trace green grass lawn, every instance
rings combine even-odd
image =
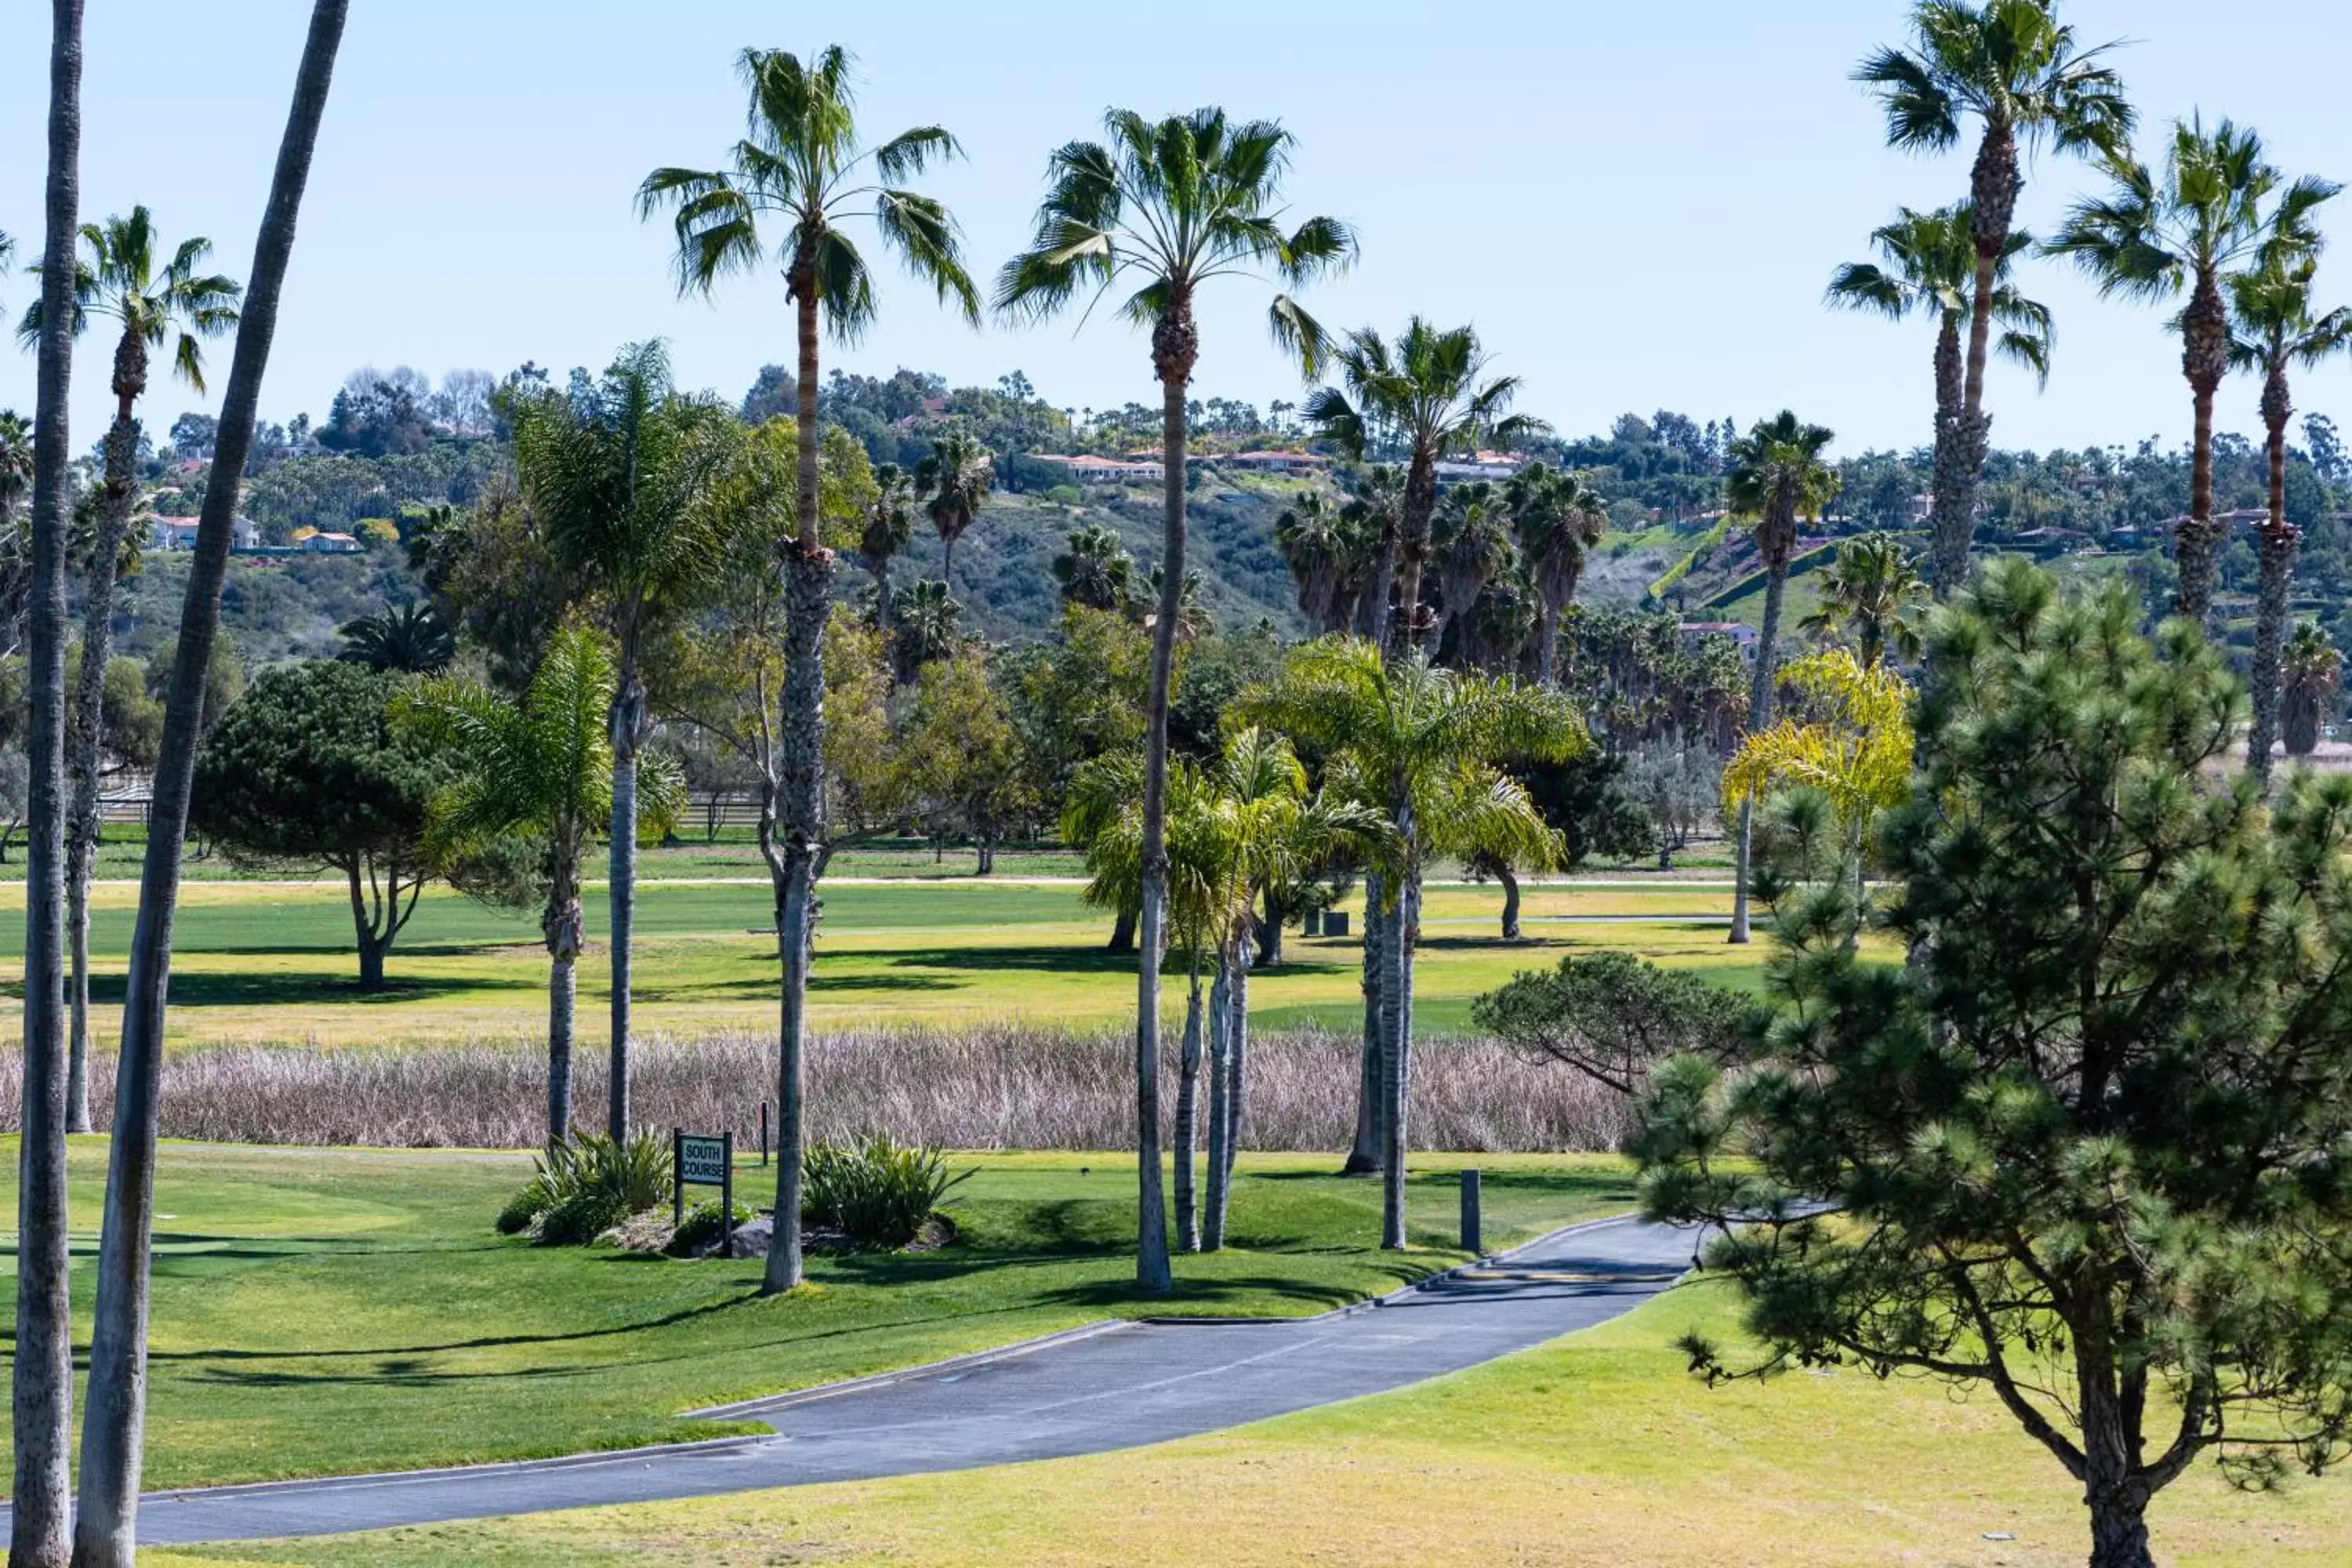
[[[525,1156],[443,1152],[366,1152],[166,1144],[158,1182],[147,1483],[159,1487],[530,1457],[710,1436],[740,1428],[683,1419],[679,1412],[1010,1342],[1103,1317],[1151,1312],[1295,1316],[1364,1299],[1462,1259],[1451,1247],[1458,1159],[1418,1159],[1411,1198],[1413,1251],[1378,1252],[1378,1184],[1333,1176],[1333,1156],[1245,1156],[1234,1196],[1230,1249],[1177,1259],[1174,1300],[1132,1295],[1133,1161],[1110,1154],[975,1155],[950,1208],[959,1239],[932,1254],[814,1260],[810,1289],[781,1299],[756,1296],[761,1260],[690,1262],[543,1247],[491,1234],[489,1219],[530,1169]],[[1488,1246],[1507,1245],[1561,1224],[1633,1206],[1628,1170],[1609,1158],[1483,1156]],[[83,1138],[72,1146],[78,1334],[86,1346],[106,1143]],[[0,1201],[14,1209],[15,1139],[6,1139]],[[746,1164],[741,1189],[757,1199],[769,1174]]]
[[[2079,1487],[1986,1395],[1963,1400],[1917,1380],[1883,1384],[1850,1371],[1707,1389],[1686,1374],[1675,1338],[1692,1327],[1723,1337],[1734,1329],[1720,1289],[1686,1285],[1610,1325],[1472,1371],[1394,1393],[1140,1451],[947,1474],[194,1552],[164,1560],[380,1568],[463,1563],[483,1568],[659,1568],[663,1564],[919,1563],[955,1568],[1176,1561],[1275,1565],[1424,1562],[1564,1565],[1568,1568],[1726,1568],[1736,1563],[2074,1568],[2088,1554]],[[2295,1482],[2275,1496],[2233,1491],[2208,1464],[2161,1494],[2151,1514],[2159,1558],[2173,1568],[2315,1568],[2352,1561],[2352,1482]]]
[[[389,989],[359,992],[347,896],[340,888],[284,884],[190,883],[176,921],[170,1037],[175,1045],[255,1040],[348,1042],[529,1037],[543,1030],[547,963],[531,917],[488,909],[441,888],[427,890],[388,962]],[[810,1005],[817,1027],[880,1023],[954,1024],[1013,1017],[1039,1025],[1107,1026],[1132,1015],[1135,959],[1104,951],[1109,922],[1066,884],[961,879],[938,882],[898,879],[827,887]],[[1471,1001],[1526,968],[1552,965],[1563,952],[1614,946],[1750,985],[1762,948],[1727,948],[1722,927],[1705,920],[1728,912],[1727,890],[1661,879],[1634,888],[1531,883],[1524,898],[1525,942],[1499,941],[1500,890],[1491,886],[1432,887],[1425,903],[1415,1017],[1426,1034],[1466,1028]],[[765,882],[671,881],[641,889],[635,975],[640,1027],[684,1032],[772,1028],[778,973]],[[1360,1014],[1360,941],[1290,937],[1286,964],[1253,979],[1254,1014],[1265,1028],[1320,1022],[1348,1027]],[[136,888],[112,884],[94,889],[92,927],[98,1031],[110,1039],[118,1025]],[[579,970],[582,1046],[600,1040],[605,1019],[604,900],[593,891],[586,901],[593,948]],[[22,952],[22,883],[0,886],[0,955]],[[13,1025],[20,961],[0,959],[0,1033]]]

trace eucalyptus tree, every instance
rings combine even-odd
[[[1901,663],[1915,663],[1924,652],[1923,622],[1929,593],[1913,557],[1893,535],[1873,531],[1839,542],[1830,563],[1818,574],[1819,606],[1800,623],[1801,629],[1832,641],[1848,638],[1864,669],[1873,671],[1890,655]]]
[[[171,943],[194,769],[215,642],[238,487],[215,483],[205,494],[164,701],[164,718],[129,963],[80,1451],[73,1562],[84,1568],[127,1568],[136,1561],[136,1519],[143,1450],[152,1222]],[[259,397],[299,215],[348,9],[348,0],[315,0],[285,129],[260,226],[221,410],[214,471],[240,475],[251,449]],[[20,1366],[38,1343],[20,1310],[16,1350]],[[37,1250],[30,1235],[20,1237],[20,1279]],[[15,1430],[20,1455],[32,1426],[20,1419]],[[68,258],[59,256],[54,282],[62,289]],[[52,307],[61,321],[69,303],[61,292]],[[34,1056],[35,1032],[28,1018],[26,1057]],[[29,1092],[26,1144],[34,1143]],[[27,984],[28,1012],[37,988]]]
[[[1726,504],[1733,514],[1749,519],[1766,576],[1765,596],[1751,678],[1748,732],[1760,732],[1770,720],[1779,632],[1789,568],[1797,541],[1799,519],[1817,515],[1837,492],[1838,474],[1821,457],[1834,437],[1826,427],[1806,424],[1786,410],[1732,441],[1727,454]],[[1752,846],[1753,799],[1743,796],[1738,828],[1735,906],[1729,942],[1739,945],[1749,942],[1749,889]]]
[[[734,145],[723,170],[665,167],[649,174],[637,193],[641,217],[672,209],[680,291],[709,292],[730,273],[756,268],[774,247],[796,314],[795,531],[787,547],[786,668],[779,742],[783,793],[777,835],[789,890],[779,927],[782,959],[779,1102],[799,1105],[798,1085],[781,1082],[798,1074],[814,935],[814,891],[824,835],[824,637],[835,558],[821,532],[819,391],[821,337],[854,342],[877,318],[871,268],[844,224],[866,221],[915,277],[976,324],[980,300],[961,259],[960,232],[944,205],[904,183],[961,153],[955,138],[941,126],[917,127],[870,147],[859,139],[850,56],[835,45],[803,61],[786,51],[745,49],[737,60],[747,94],[747,135]],[[803,1275],[795,1228],[791,1246],[772,1247],[762,1289],[771,1294],[797,1287]],[[797,1208],[800,1175],[796,1161],[778,1163],[778,1208]]]
[[[1405,1121],[1412,1005],[1412,967],[1423,869],[1430,857],[1474,844],[1524,863],[1544,863],[1558,855],[1559,841],[1522,787],[1498,767],[1506,760],[1559,761],[1579,753],[1588,742],[1574,704],[1561,693],[1435,667],[1419,648],[1387,657],[1375,644],[1353,638],[1324,638],[1294,652],[1275,686],[1244,698],[1237,717],[1279,730],[1327,757],[1327,790],[1336,770],[1341,796],[1381,809],[1389,818],[1385,848],[1372,858],[1382,873],[1379,892],[1367,895],[1382,902],[1377,997],[1368,994],[1367,1073],[1375,1075],[1379,1160],[1384,1176],[1382,1247],[1404,1247]]]
[[[2058,22],[2055,0],[1916,0],[1907,47],[1882,47],[1861,62],[1854,78],[1875,90],[1885,110],[1888,143],[1911,152],[1945,152],[1958,144],[1971,116],[1979,123],[1968,210],[1974,260],[1958,412],[1947,432],[1938,432],[1933,519],[1936,593],[1948,598],[1965,575],[1990,424],[1983,393],[2002,262],[2009,255],[2024,159],[2045,143],[2060,153],[2110,154],[2126,143],[2135,119],[2119,78],[2104,58],[2113,46],[2082,47],[2073,27]]]
[[[1538,462],[1528,465],[1506,483],[1505,499],[1537,599],[1538,614],[1528,668],[1535,679],[1545,685],[1557,684],[1559,632],[1562,615],[1578,590],[1588,554],[1606,531],[1609,517],[1603,499],[1578,476]]]
[[[717,564],[714,500],[742,445],[740,426],[717,403],[675,391],[664,346],[651,342],[625,347],[603,377],[566,394],[549,390],[515,408],[515,456],[522,484],[558,561],[590,588],[615,645],[616,668],[607,719],[613,762],[608,854],[611,987],[607,1134],[618,1142],[630,1132],[631,972],[638,830],[637,767],[656,723],[646,692],[645,660],[656,636],[709,586]]]
[[[883,464],[872,470],[875,494],[866,510],[858,536],[857,550],[874,581],[876,623],[887,644],[892,637],[890,564],[911,541],[914,486],[908,475],[896,464]]]
[[[1066,535],[1066,548],[1052,558],[1048,567],[1057,584],[1062,603],[1103,611],[1124,611],[1136,597],[1135,562],[1115,531],[1100,523],[1087,523]]]
[[[2224,119],[2209,133],[2200,116],[2175,122],[2160,166],[2152,167],[2122,148],[2105,161],[2109,193],[2078,202],[2046,250],[2075,260],[2104,293],[2159,303],[2188,295],[2174,322],[2182,336],[2182,369],[2191,389],[2194,414],[2190,510],[2176,529],[2179,614],[2202,623],[2210,616],[2217,563],[2227,525],[2212,516],[2213,405],[2231,362],[2231,332],[2224,278],[2230,270],[2259,257],[2284,266],[2318,247],[2314,214],[2338,187],[2308,176],[2280,188],[2283,176],[2266,159],[2259,134]]]
[[[1166,878],[1165,809],[1168,719],[1175,648],[1186,582],[1186,395],[1202,349],[1195,309],[1202,288],[1224,278],[1269,276],[1282,285],[1268,307],[1273,339],[1312,377],[1323,363],[1324,331],[1287,291],[1352,259],[1356,240],[1346,224],[1320,216],[1292,225],[1281,200],[1295,140],[1275,121],[1234,121],[1220,109],[1205,108],[1154,122],[1129,110],[1107,113],[1104,142],[1073,141],[1052,153],[1032,245],[1003,268],[995,296],[1000,311],[1035,322],[1058,314],[1084,298],[1089,304],[1116,289],[1129,289],[1120,311],[1132,324],[1150,328],[1152,365],[1162,393],[1163,539],[1148,697],[1141,816],[1140,948],[1138,1015],[1139,1285],[1156,1293],[1170,1288],[1160,1175],[1158,1090],[1159,999]]]
[[[2252,689],[2252,718],[2248,744],[2249,767],[2257,780],[2268,784],[2273,742],[2277,739],[2282,657],[2301,530],[2285,516],[2286,427],[2293,410],[2288,374],[2295,366],[2313,367],[2352,346],[2352,309],[2341,307],[2315,314],[2312,297],[2317,258],[2308,253],[2296,259],[2275,258],[2229,277],[2233,330],[2229,346],[2231,363],[2263,376],[2261,409],[2267,435],[2268,516],[2259,531],[2259,588]]]
[[[1507,413],[1521,384],[1517,376],[1489,376],[1489,359],[1471,327],[1440,330],[1415,315],[1392,345],[1370,328],[1356,331],[1332,351],[1341,384],[1320,387],[1307,401],[1307,416],[1318,434],[1357,460],[1391,446],[1405,458],[1397,540],[1396,615],[1378,630],[1375,640],[1395,652],[1421,646],[1438,627],[1421,603],[1423,573],[1428,563],[1438,489],[1436,464],[1450,455],[1473,453],[1489,442],[1506,442],[1546,428],[1538,419]]]
[[[68,1087],[61,952],[63,945],[66,563],[71,510],[69,409],[74,252],[79,212],[82,0],[52,0],[42,301],[48,323],[37,347],[27,620],[27,854],[16,1304],[12,1368],[12,1492],[10,1562],[29,1568],[64,1568],[73,1525],[69,1500],[73,1374],[66,1138]]]
[[[166,258],[148,208],[138,205],[128,214],[81,226],[69,329],[78,338],[96,317],[120,325],[111,362],[115,415],[102,443],[103,461],[83,591],[82,653],[68,709],[67,771],[71,795],[67,826],[66,881],[70,1026],[68,1116],[73,1131],[89,1131],[88,1094],[89,1003],[88,882],[99,835],[104,731],[103,679],[110,645],[118,565],[137,500],[138,400],[148,388],[151,352],[172,342],[171,371],[200,395],[205,389],[201,338],[217,336],[235,325],[239,286],[228,277],[199,271],[213,248],[202,237],[183,241]],[[37,301],[25,313],[17,335],[29,345],[39,339],[45,305]]]
[[[974,522],[992,487],[992,459],[987,448],[967,431],[957,429],[933,442],[931,450],[917,466],[915,484],[943,549],[941,583],[952,592],[952,548]]]
[[[1827,302],[1842,308],[1876,312],[1898,323],[1916,314],[1932,317],[1937,327],[1933,362],[1935,472],[1947,483],[1957,471],[1953,445],[1964,421],[1965,377],[1962,340],[1977,300],[1971,284],[1976,264],[1973,207],[1967,202],[1925,214],[1906,207],[1871,235],[1882,261],[1848,263],[1838,268],[1826,292]],[[2030,370],[2046,385],[2055,331],[2047,306],[2024,297],[2012,279],[2015,261],[2036,244],[2029,231],[2010,231],[1996,259],[1988,306],[1992,318],[1991,351]],[[1931,516],[1931,557],[1937,580],[1957,582],[1966,576],[1972,517],[1940,507]]]

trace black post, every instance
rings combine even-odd
[[[732,1222],[732,1181],[733,1141],[732,1131],[722,1132],[723,1159],[722,1164],[721,1198],[722,1206],[720,1258],[731,1258]]]
[[[683,1129],[673,1127],[673,1167],[674,1231],[682,1226],[684,1217]]]
[[[761,1165],[764,1168],[769,1164],[769,1102],[763,1099],[760,1103],[759,1119],[759,1140]]]
[[[1481,1172],[1476,1168],[1465,1168],[1460,1174],[1460,1244],[1462,1250],[1476,1255],[1483,1253],[1481,1232]]]

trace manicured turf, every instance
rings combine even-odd
[[[1420,1160],[1411,1200],[1415,1251],[1378,1252],[1378,1184],[1334,1177],[1334,1155],[1250,1157],[1234,1196],[1230,1250],[1179,1259],[1173,1300],[1131,1294],[1134,1166],[1114,1155],[982,1155],[957,1161],[980,1172],[955,1192],[956,1244],[928,1255],[815,1260],[805,1293],[758,1299],[759,1260],[690,1263],[595,1250],[543,1248],[490,1234],[489,1218],[529,1172],[525,1157],[483,1153],[269,1149],[167,1144],[159,1179],[147,1481],[160,1487],[546,1455],[720,1434],[733,1428],[680,1419],[681,1411],[998,1345],[1107,1316],[1173,1311],[1239,1315],[1303,1314],[1376,1294],[1461,1259],[1450,1247],[1458,1160]],[[1607,1158],[1484,1156],[1489,1247],[1633,1204],[1625,1166]],[[75,1303],[85,1340],[106,1145],[90,1138],[74,1142]],[[7,1139],[0,1201],[14,1209],[15,1140]],[[757,1198],[772,1176],[747,1167],[740,1189]]]
[[[344,1042],[532,1036],[543,1030],[546,963],[532,918],[488,909],[439,888],[427,891],[388,962],[389,989],[359,993],[347,897],[339,887],[189,884],[177,921],[170,1030],[174,1044],[257,1040]],[[1013,1016],[1038,1025],[1106,1026],[1132,1015],[1135,959],[1103,951],[1108,923],[1067,884],[964,880],[843,882],[827,886],[810,1007],[818,1028],[898,1022],[948,1025]],[[1465,1028],[1471,1000],[1524,969],[1552,964],[1562,952],[1611,945],[1710,973],[1732,984],[1752,984],[1761,948],[1728,949],[1719,922],[1730,898],[1721,888],[1683,885],[1597,888],[1567,884],[1530,885],[1524,899],[1525,942],[1499,941],[1500,890],[1488,885],[1431,889],[1417,977],[1417,1026],[1426,1034]],[[778,974],[765,881],[648,884],[640,894],[635,973],[639,1026],[648,1030],[772,1029]],[[1286,964],[1255,977],[1252,1001],[1262,1027],[1322,1023],[1350,1027],[1360,1011],[1360,941],[1291,937]],[[116,1030],[136,888],[108,884],[94,890],[92,930],[98,1029],[107,1038]],[[582,1044],[599,1041],[605,1022],[604,899],[592,890],[586,904],[593,947],[579,971]],[[21,952],[23,891],[0,885],[0,955]],[[0,959],[0,984],[15,981],[21,965]],[[0,1032],[14,1019],[14,995],[0,1014]]]
[[[1691,1326],[1721,1336],[1731,1328],[1722,1294],[1706,1285],[1679,1289],[1600,1330],[1413,1389],[1141,1451],[992,1469],[190,1552],[184,1560],[377,1568],[460,1563],[488,1568],[631,1568],[662,1564],[917,1563],[960,1568],[1172,1561],[1265,1565],[1420,1562],[1707,1568],[1737,1564],[1900,1564],[2074,1568],[2088,1553],[2079,1487],[1987,1396],[1958,1402],[1935,1384],[1877,1382],[1851,1371],[1708,1390],[1687,1375],[1673,1341]],[[2352,1561],[2352,1481],[2294,1482],[2280,1495],[2238,1493],[2203,1465],[2162,1495],[2151,1514],[2160,1559],[2174,1568],[2313,1568]]]

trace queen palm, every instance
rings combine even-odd
[[[1531,665],[1535,679],[1547,686],[1557,682],[1557,655],[1560,618],[1578,589],[1588,552],[1606,531],[1608,517],[1605,502],[1580,477],[1534,462],[1507,481],[1506,500],[1536,597],[1538,612]]]
[[[850,56],[831,46],[804,61],[785,51],[745,49],[737,62],[747,93],[747,132],[720,170],[662,167],[645,179],[637,195],[640,216],[672,209],[680,291],[709,292],[728,273],[755,268],[774,246],[795,313],[797,352],[795,531],[786,553],[788,614],[779,759],[783,780],[777,834],[785,886],[778,937],[782,956],[779,1103],[790,1110],[779,1128],[778,1211],[798,1213],[800,1175],[799,1079],[814,930],[814,897],[824,840],[823,635],[835,560],[821,534],[819,389],[821,330],[845,342],[860,336],[877,316],[871,270],[844,224],[866,220],[915,276],[976,324],[980,300],[962,262],[956,224],[942,204],[903,184],[961,150],[944,127],[918,127],[871,147],[859,141]],[[779,1226],[763,1279],[763,1292],[797,1287],[803,1275],[797,1226]]]
[[[1360,461],[1375,448],[1394,445],[1405,457],[1397,540],[1397,609],[1393,623],[1379,627],[1375,639],[1396,650],[1419,646],[1436,629],[1420,601],[1437,499],[1436,463],[1448,455],[1472,453],[1488,442],[1505,442],[1544,428],[1540,421],[1507,412],[1521,385],[1517,376],[1488,376],[1489,361],[1474,329],[1466,326],[1441,331],[1416,315],[1392,345],[1370,328],[1357,331],[1333,352],[1341,384],[1323,387],[1308,398],[1306,414],[1318,434]]]
[[[1356,243],[1346,225],[1321,216],[1290,226],[1281,198],[1295,139],[1273,121],[1234,121],[1220,109],[1205,108],[1154,122],[1123,109],[1105,115],[1106,142],[1072,142],[1053,153],[1031,247],[1005,266],[995,294],[998,310],[1034,322],[1118,289],[1130,289],[1119,309],[1131,323],[1150,328],[1152,364],[1162,391],[1163,537],[1160,595],[1148,690],[1141,817],[1140,948],[1138,1018],[1139,1285],[1155,1293],[1171,1288],[1160,1193],[1157,1097],[1160,969],[1166,874],[1164,822],[1170,689],[1186,572],[1186,394],[1201,353],[1196,309],[1201,289],[1220,278],[1270,277],[1280,283],[1267,311],[1273,338],[1312,376],[1322,363],[1323,331],[1286,291],[1350,260]]]
[[[866,508],[858,539],[858,552],[875,583],[876,624],[887,646],[893,637],[890,564],[911,541],[914,487],[908,475],[896,464],[881,464],[873,470],[875,494]]]
[[[519,408],[514,449],[522,484],[557,559],[595,593],[614,642],[617,664],[607,718],[613,763],[609,842],[611,1020],[607,1135],[622,1141],[632,1126],[629,1088],[632,950],[639,806],[638,762],[656,728],[645,681],[644,658],[663,623],[689,606],[712,578],[716,554],[715,502],[740,444],[740,426],[716,403],[677,394],[661,343],[626,346],[604,375],[575,397],[550,391]]]
[[[1326,491],[1311,489],[1283,510],[1275,521],[1275,542],[1297,584],[1298,606],[1311,631],[1318,633],[1345,629],[1334,622],[1348,563],[1349,542],[1339,502]]]
[[[1770,719],[1779,628],[1790,559],[1797,541],[1799,518],[1818,514],[1837,491],[1838,475],[1821,458],[1834,435],[1825,427],[1805,424],[1786,410],[1732,441],[1727,454],[1726,505],[1733,514],[1752,520],[1757,548],[1766,574],[1765,598],[1751,679],[1748,731],[1759,732]],[[1752,798],[1743,798],[1738,826],[1734,915],[1729,942],[1742,945],[1749,940],[1748,888],[1752,842]]]
[[[2284,751],[2290,756],[2308,756],[2315,750],[2325,721],[2341,697],[2343,687],[2343,657],[2315,621],[2300,621],[2285,639],[2282,658]]]
[[[943,546],[942,582],[951,592],[952,548],[974,522],[992,487],[992,459],[987,449],[971,433],[958,429],[933,442],[932,450],[917,466],[915,489],[923,496],[923,508]]]
[[[2212,405],[2231,360],[2230,323],[2223,279],[2231,269],[2260,255],[2284,266],[2317,247],[2312,215],[2338,187],[2308,176],[2279,190],[2282,175],[2266,161],[2260,136],[2224,119],[2210,132],[2194,117],[2175,123],[2159,168],[2137,161],[2126,149],[2106,160],[2110,193],[2075,204],[2048,252],[2074,258],[2095,280],[2102,293],[2159,302],[2187,294],[2186,305],[2174,320],[2183,340],[2182,367],[2191,390],[2194,414],[2190,507],[2176,531],[2179,613],[2201,623],[2210,616],[2216,568],[2226,526],[2212,517]]]
[[[117,564],[136,502],[137,403],[148,386],[151,351],[170,343],[172,373],[199,394],[205,390],[201,339],[218,335],[236,324],[240,287],[229,278],[199,271],[213,248],[208,239],[193,237],[165,257],[148,209],[142,205],[121,216],[82,226],[75,272],[71,330],[78,338],[94,317],[120,325],[111,362],[115,415],[103,442],[104,463],[83,600],[82,653],[68,712],[67,769],[71,792],[66,841],[66,897],[69,952],[68,1002],[70,1024],[68,1117],[73,1131],[89,1131],[88,1075],[89,1022],[88,881],[100,826],[104,669],[110,655]],[[39,337],[44,306],[36,302],[20,322],[19,338],[30,345]]]
[[[1974,217],[1970,204],[1924,213],[1906,208],[1871,236],[1883,261],[1843,264],[1834,275],[1826,294],[1830,303],[1848,309],[1872,310],[1901,322],[1916,313],[1931,316],[1937,327],[1934,357],[1936,471],[1947,490],[1951,487],[1955,436],[1962,423],[1965,391],[1962,337],[1976,300],[1971,282],[1975,268]],[[1996,259],[1990,305],[1995,330],[1991,350],[2029,369],[2046,385],[2054,331],[2049,308],[2021,294],[2011,277],[2014,262],[2035,244],[2030,232],[2012,230]],[[1948,526],[1954,519],[1937,510],[1931,525],[1931,551],[1937,581],[1957,583],[1967,574],[1968,531]]]
[[[2267,434],[2268,516],[2259,533],[2260,574],[2252,677],[2252,720],[2248,746],[2249,765],[2256,779],[2267,784],[2277,726],[2283,647],[2301,530],[2285,517],[2286,423],[2293,410],[2288,374],[2294,365],[2311,367],[2352,345],[2352,310],[2341,307],[2315,316],[2312,293],[2317,258],[2307,253],[2297,259],[2274,258],[2228,278],[2234,325],[2229,350],[2232,364],[2263,376],[2261,408]]]
[[[1958,142],[1969,116],[1980,123],[1968,207],[1974,263],[1958,407],[1948,434],[1938,433],[1933,518],[1937,595],[1949,597],[1964,575],[1990,427],[1982,395],[2002,265],[2011,253],[2016,200],[2022,185],[2021,159],[2045,142],[2060,153],[2111,153],[2125,143],[2135,119],[2116,73],[2103,61],[2107,47],[2082,48],[2072,27],[2058,23],[2056,0],[1916,0],[1909,47],[1883,47],[1861,62],[1855,79],[1875,89],[1885,110],[1888,143],[1909,152],[1944,152]]]
[[[1102,524],[1089,522],[1066,535],[1066,548],[1053,557],[1048,567],[1058,585],[1062,602],[1105,612],[1124,610],[1135,597],[1135,563],[1116,531]]]
[[[1473,668],[1476,661],[1471,641],[1471,615],[1487,584],[1514,563],[1517,552],[1505,494],[1486,481],[1475,481],[1446,491],[1437,509],[1433,530],[1434,559],[1441,605],[1439,625],[1433,630],[1432,647],[1456,668]]]
[[[1849,637],[1864,669],[1875,670],[1890,653],[1900,662],[1916,662],[1923,651],[1921,619],[1929,594],[1911,555],[1891,534],[1874,532],[1839,542],[1832,560],[1818,577],[1819,605],[1801,622],[1801,629],[1832,640]]]

